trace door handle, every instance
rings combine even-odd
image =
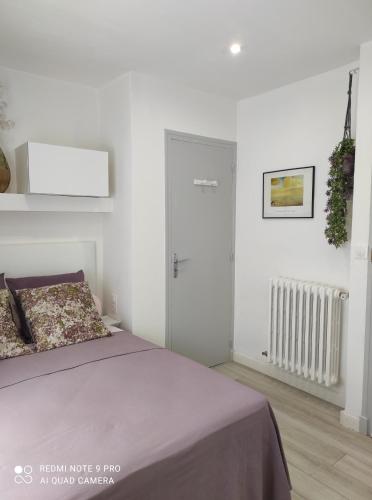
[[[178,257],[176,253],[174,253],[173,256],[173,277],[176,278],[178,277],[178,265],[190,259],[188,258],[178,259]]]

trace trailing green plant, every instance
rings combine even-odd
[[[354,138],[346,137],[337,145],[329,159],[331,165],[327,185],[328,189],[326,193],[328,198],[325,211],[327,214],[326,218],[327,222],[325,233],[328,243],[338,248],[347,241],[348,237],[346,226],[347,206],[347,200],[350,196],[350,179],[352,180],[352,174],[348,173],[348,168],[350,163],[354,164],[355,148]]]

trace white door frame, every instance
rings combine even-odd
[[[232,287],[231,307],[232,313],[231,325],[229,334],[230,358],[232,358],[233,341],[234,333],[234,317],[235,313],[234,300],[234,295],[235,289],[234,285],[235,279],[235,231],[236,209],[236,199],[237,143],[233,141],[218,139],[165,129],[165,198],[166,240],[165,244],[166,294],[166,321],[165,344],[168,348],[172,349],[171,328],[171,295],[170,291],[173,277],[172,272],[171,241],[172,241],[171,226],[171,215],[172,211],[171,202],[171,192],[169,167],[168,158],[168,142],[170,138],[174,137],[187,142],[211,145],[217,144],[219,145],[223,144],[233,146],[234,150],[234,161],[232,167],[232,173],[233,177],[232,182],[233,187],[232,198],[233,205],[232,210]]]

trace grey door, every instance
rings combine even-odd
[[[236,143],[212,139],[169,131],[166,131],[167,217],[167,344],[171,349],[206,365],[212,366],[229,360],[233,325],[233,275]]]

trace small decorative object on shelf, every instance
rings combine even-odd
[[[4,193],[8,188],[10,183],[11,177],[10,169],[5,156],[1,148],[0,149],[0,193]]]
[[[0,146],[0,193],[4,193],[9,186],[11,178],[11,174],[9,166],[3,151]],[[15,126],[13,120],[7,120],[5,110],[6,109],[7,103],[4,97],[4,87],[0,82],[0,129],[5,130],[9,129]]]
[[[326,193],[328,198],[325,211],[327,214],[326,218],[327,224],[325,231],[325,235],[329,244],[338,248],[347,242],[348,236],[346,225],[347,209],[347,201],[351,199],[353,191],[355,152],[355,142],[351,135],[351,97],[353,73],[352,70],[349,75],[348,101],[344,129],[344,135],[342,140],[335,148],[329,159],[331,166],[327,183],[328,189]]]

